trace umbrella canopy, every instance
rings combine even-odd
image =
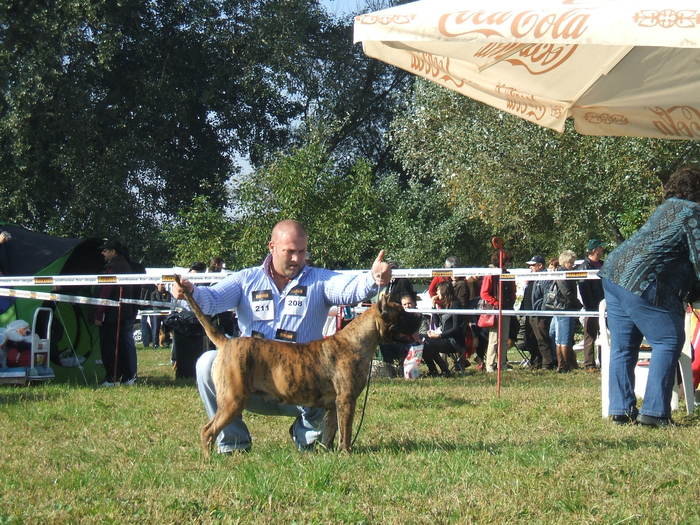
[[[545,127],[563,131],[566,118],[574,118],[576,130],[583,134],[691,139],[700,139],[700,6],[693,0],[423,0],[355,17],[354,42],[362,42],[366,55],[394,65],[465,95]]]

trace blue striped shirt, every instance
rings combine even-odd
[[[211,315],[233,308],[237,309],[238,321],[242,336],[260,335],[266,338],[303,343],[322,338],[322,332],[330,307],[334,305],[355,304],[376,294],[378,290],[370,272],[354,274],[343,273],[307,266],[280,292],[269,274],[271,259],[269,254],[261,266],[241,270],[232,274],[212,287],[195,287],[193,296],[205,313]]]

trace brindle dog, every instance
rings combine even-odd
[[[357,397],[366,386],[369,368],[379,343],[401,336],[410,336],[418,330],[421,320],[420,315],[406,313],[401,305],[388,300],[386,296],[333,336],[305,344],[298,344],[248,337],[229,339],[217,331],[189,293],[185,291],[185,297],[210,338],[219,350],[212,367],[212,375],[217,395],[217,413],[201,430],[201,442],[204,454],[208,457],[216,436],[234,418],[241,415],[247,398],[252,394],[270,396],[284,403],[325,408],[324,430],[321,442],[326,448],[332,448],[336,430],[340,429],[339,448],[344,451],[350,451],[352,426]]]

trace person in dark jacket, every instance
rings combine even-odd
[[[132,385],[136,382],[137,368],[137,360],[135,343],[133,337],[133,326],[135,322],[137,310],[136,306],[124,304],[118,308],[107,306],[97,306],[95,313],[94,324],[99,327],[102,363],[105,369],[105,378],[101,386],[113,386],[120,382],[124,385]],[[101,247],[101,253],[106,262],[102,274],[126,274],[135,273],[128,259],[128,251],[120,242],[113,240],[106,240]],[[103,285],[100,289],[100,298],[105,299],[118,300],[120,296],[129,298],[132,291],[130,286]]]
[[[595,345],[599,332],[599,322],[598,317],[586,317],[583,323],[584,344],[583,351],[584,357],[583,366],[586,371],[594,371],[598,369],[596,365]],[[604,295],[602,283],[599,279],[586,279],[578,282],[578,287],[584,310],[597,312]],[[588,241],[586,249],[587,255],[583,262],[575,268],[582,270],[600,270],[603,265],[604,243],[598,239],[592,239]]]
[[[552,318],[548,316],[529,316],[528,322],[536,342],[536,350],[532,353],[531,364],[531,368],[536,369],[553,369],[556,365],[552,362],[552,358],[549,334],[549,326]],[[528,287],[531,286],[530,301],[532,310],[542,310],[542,305],[545,293],[551,284],[551,281],[541,280],[528,281]],[[532,272],[541,272],[545,271],[545,259],[540,255],[535,255],[526,263]]]
[[[666,200],[660,204],[647,221],[638,231],[609,254],[605,265],[599,274],[602,280],[607,308],[608,327],[611,335],[609,409],[613,422],[618,424],[635,423],[655,427],[671,425],[671,397],[679,356],[685,341],[684,324],[684,303],[689,293],[700,278],[700,166],[684,166],[671,175],[664,187]],[[637,411],[634,387],[634,371],[643,337],[647,340],[652,349],[648,375],[641,411]]]

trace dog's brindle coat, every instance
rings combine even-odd
[[[378,344],[398,336],[410,336],[416,332],[420,323],[420,315],[406,313],[401,305],[390,301],[385,297],[362,314],[333,336],[305,344],[288,343],[265,339],[247,337],[228,339],[216,329],[188,292],[183,288],[184,295],[208,336],[219,350],[212,366],[212,374],[217,396],[217,413],[201,430],[201,441],[204,454],[208,456],[217,434],[234,418],[241,415],[247,398],[252,394],[269,396],[287,404],[326,408],[322,445],[332,448],[336,430],[340,429],[340,450],[350,451],[352,425],[357,398],[366,385],[370,365]]]

